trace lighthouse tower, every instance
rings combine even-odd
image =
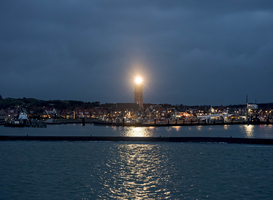
[[[134,98],[134,103],[137,103],[139,106],[139,108],[143,109],[143,86],[142,79],[141,77],[137,77],[135,80]]]

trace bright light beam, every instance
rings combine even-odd
[[[142,83],[142,78],[141,77],[137,77],[135,80],[136,83],[138,84]]]

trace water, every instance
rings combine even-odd
[[[147,137],[183,137],[187,136],[194,137],[226,137],[255,138],[273,138],[273,126],[271,125],[228,125],[194,126],[181,126],[159,127],[131,127],[101,126],[95,126],[91,124],[86,124],[84,127],[79,124],[69,124],[67,125],[50,125],[46,128],[33,128],[29,127],[21,128],[15,128],[0,126],[0,135],[22,135],[37,136],[41,135],[46,136],[110,136],[124,136]]]
[[[142,199],[272,199],[273,178],[272,174],[273,170],[272,160],[273,156],[273,145],[255,145],[212,143],[167,143],[131,142],[56,142],[22,141],[1,141],[0,146],[0,186],[1,190],[0,199]],[[202,127],[201,131],[196,127],[181,127],[178,131],[175,127],[168,130],[162,127],[153,129],[145,128],[126,128],[100,127],[88,125],[82,127],[78,125],[62,125],[60,126],[49,126],[45,129],[39,128],[25,128],[19,129],[0,127],[0,135],[10,134],[21,135],[25,134],[34,135],[90,135],[119,135],[154,136],[160,134],[166,136],[185,136],[189,135],[200,136],[223,136],[232,134],[238,137],[253,137],[272,138],[272,128],[264,126],[254,126],[250,135],[243,126],[230,126],[226,129],[222,126]]]

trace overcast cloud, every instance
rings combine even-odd
[[[267,102],[272,102],[273,96],[272,88],[273,84],[273,2],[260,0],[200,1],[149,1],[145,0],[129,1],[88,1],[68,0],[62,1],[41,1],[37,0],[29,1],[22,1],[2,0],[0,4],[0,23],[1,27],[0,36],[0,94],[4,97],[32,97],[40,99],[69,99],[87,101],[95,101],[115,103],[120,102],[133,102],[133,80],[135,76],[140,74],[145,78],[144,103],[167,103],[193,105],[198,104],[225,105],[230,104],[245,103],[245,97],[248,93],[250,101]]]

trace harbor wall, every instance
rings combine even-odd
[[[273,139],[267,139],[245,138],[235,138],[229,137],[231,138],[221,137],[118,137],[98,136],[0,136],[0,141],[112,141],[119,142],[117,141],[130,142],[181,142],[210,143],[224,143],[247,144],[260,144],[273,145]]]

